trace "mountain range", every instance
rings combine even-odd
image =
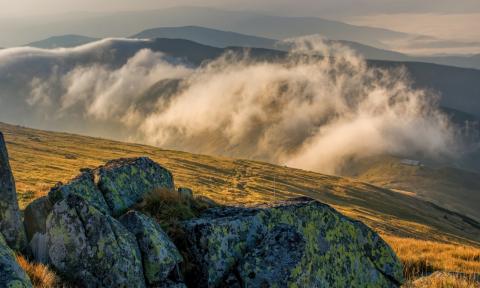
[[[220,48],[233,47],[250,47],[283,50],[288,50],[289,46],[280,40],[215,29],[197,26],[182,26],[178,27],[163,27],[148,29],[130,36],[129,38],[149,39],[162,38],[190,40],[201,44]],[[480,69],[480,55],[436,56],[413,56],[385,49],[381,49],[370,45],[361,44],[357,42],[344,40],[326,40],[327,43],[333,44],[337,43],[348,47],[360,54],[367,59],[376,60],[411,62],[422,62],[461,67]],[[60,35],[29,43],[25,46],[43,48],[72,47],[100,40],[98,38],[76,35]]]
[[[166,9],[143,11],[135,11],[111,13],[71,13],[64,15],[50,15],[46,18],[30,19],[20,22],[9,19],[0,19],[0,33],[3,37],[0,46],[16,46],[31,42],[34,39],[42,39],[57,35],[71,34],[88,35],[95,38],[116,37],[122,37],[135,34],[146,29],[157,27],[199,26],[273,39],[282,39],[314,34],[319,34],[328,39],[349,41],[384,49],[391,50],[400,47],[411,47],[415,50],[424,46],[441,48],[469,46],[470,50],[480,46],[480,44],[475,42],[463,43],[419,35],[412,35],[386,29],[358,26],[336,21],[314,17],[292,17],[272,15],[250,11],[232,11],[203,7],[175,7]]]

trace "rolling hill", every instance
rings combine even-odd
[[[11,164],[16,181],[20,205],[22,209],[33,200],[47,193],[49,189],[59,181],[65,181],[76,175],[78,170],[83,167],[94,167],[112,158],[141,156],[148,156],[172,171],[178,186],[190,187],[198,194],[210,197],[219,203],[242,204],[265,202],[301,195],[311,197],[331,205],[344,214],[362,221],[380,233],[397,251],[406,265],[423,265],[421,261],[428,261],[429,269],[470,273],[479,271],[480,264],[473,258],[480,254],[480,223],[470,218],[421,199],[411,193],[394,191],[355,180],[309,172],[260,162],[192,154],[184,152],[165,150],[149,146],[119,142],[70,134],[42,131],[4,124],[0,124],[0,130],[4,133],[9,151]],[[418,248],[414,256],[410,254]]]
[[[98,38],[94,38],[80,35],[62,35],[60,36],[55,36],[45,39],[29,43],[25,46],[48,49],[63,48],[74,47],[100,40]]]
[[[276,39],[247,35],[245,34],[191,25],[192,26],[166,27],[161,27],[148,29],[130,36],[129,38],[152,39],[160,38],[189,40],[201,44],[218,48],[235,47],[245,47],[271,49],[281,50],[285,51],[289,49],[287,45]],[[435,56],[413,56],[385,49],[382,49],[352,41],[344,40],[325,40],[326,43],[343,45],[352,49],[367,59],[374,60],[392,61],[413,62],[421,62],[452,66],[468,68],[480,69],[480,55]],[[51,49],[62,47],[74,47],[100,40],[97,38],[79,35],[60,35],[29,43],[24,46]]]
[[[459,212],[480,221],[480,212],[478,208],[478,203],[480,203],[480,174],[442,165],[436,165],[433,163],[423,163],[420,165],[409,165],[403,162],[406,160],[399,158],[382,156],[384,157],[374,157],[351,164],[341,175],[349,176],[379,186],[413,193],[421,199],[425,199],[450,210]]]
[[[225,31],[196,26],[184,26],[182,27],[164,27],[145,30],[130,37],[131,38],[151,39],[160,38],[181,39],[188,40],[202,44],[221,48],[225,48],[230,46],[262,48],[273,49],[277,40],[266,38],[247,35],[239,33]]]

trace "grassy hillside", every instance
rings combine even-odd
[[[479,221],[480,217],[480,211],[479,207],[480,199],[480,174],[454,168],[425,163],[420,166],[403,165],[400,158],[382,156],[365,159],[349,166],[341,175],[347,175],[372,184],[384,187],[406,191],[413,192],[419,197],[432,202],[444,208],[464,214]]]
[[[97,166],[112,158],[139,156],[148,156],[172,171],[177,185],[190,187],[197,193],[210,197],[219,202],[243,204],[271,201],[299,195],[306,195],[331,205],[346,215],[362,221],[383,235],[399,254],[411,271],[417,269],[421,271],[442,270],[472,273],[480,273],[480,224],[472,219],[445,209],[407,193],[401,193],[346,178],[331,176],[259,162],[198,155],[183,152],[163,150],[158,148],[63,133],[49,132],[19,127],[0,123],[0,129],[5,135],[11,159],[11,165],[16,179],[20,204],[23,208],[34,199],[43,195],[58,181],[65,181],[77,174],[80,168]],[[440,258],[436,256],[440,245],[449,245]],[[404,251],[417,251],[413,255]]]

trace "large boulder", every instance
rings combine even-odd
[[[362,223],[349,219],[328,206],[308,198],[297,198],[268,206],[260,206],[247,208],[231,207],[223,207],[211,209],[201,217],[184,223],[188,252],[195,268],[187,278],[194,279],[198,287],[333,287],[398,287],[402,282],[402,265],[390,247],[373,231]]]
[[[0,234],[0,287],[15,287],[22,288],[33,287],[29,278],[25,271],[21,268],[16,260],[15,254],[8,246],[3,237]]]
[[[53,207],[51,202],[48,197],[44,196],[39,198],[35,200],[27,206],[24,212],[24,222],[28,240],[30,249],[32,253],[33,258],[38,262],[43,263],[48,263],[47,239],[46,232],[46,220],[51,211]]]
[[[24,251],[27,247],[27,240],[17,201],[16,189],[13,175],[10,167],[8,155],[5,142],[2,134],[0,131],[0,231],[8,245],[13,249],[19,251]]]
[[[152,287],[158,287],[164,285],[170,281],[178,280],[181,278],[178,274],[178,265],[182,260],[182,256],[174,244],[161,228],[159,224],[152,219],[136,211],[130,211],[118,219],[129,231],[135,235],[142,255],[144,274],[148,285]]]
[[[51,202],[55,203],[64,199],[70,194],[74,194],[79,196],[83,198],[87,201],[93,206],[100,211],[105,214],[110,214],[110,210],[106,202],[102,193],[98,188],[94,181],[94,174],[92,170],[86,169],[82,169],[81,174],[71,180],[66,184],[59,183],[54,187],[50,191],[48,196]]]
[[[174,190],[174,183],[172,174],[166,169],[161,166],[150,159],[145,157],[138,158],[124,158],[109,161],[104,165],[92,170],[88,169],[83,169],[80,175],[65,184],[60,183],[51,189],[48,196],[51,202],[56,203],[64,199],[70,194],[74,194],[83,198],[91,205],[103,213],[117,217],[123,214],[134,205],[142,201],[145,195],[156,189]]]
[[[32,239],[36,233],[45,234],[46,230],[46,220],[52,209],[52,204],[49,199],[49,198],[44,196],[36,199],[32,202],[25,208],[24,215],[24,220],[28,241]]]
[[[104,197],[114,216],[119,216],[125,212],[134,205],[141,201],[146,194],[151,192],[156,189],[166,189],[174,192],[174,183],[172,174],[167,170],[150,159],[145,157],[120,159],[110,161],[95,170],[95,174],[97,186],[102,192]]]
[[[59,271],[83,287],[145,287],[141,255],[134,235],[128,232],[123,225],[112,217],[102,213],[87,201],[74,194],[70,194],[63,200],[55,204],[52,211],[47,220],[48,252],[50,263]]]

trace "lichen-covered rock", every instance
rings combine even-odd
[[[279,284],[286,285],[291,280],[292,276],[290,272],[292,268],[297,266],[305,253],[305,239],[296,229],[290,226],[281,224],[272,229],[265,237],[260,244],[247,253],[239,265],[237,269],[245,287],[272,287]],[[262,272],[258,273],[259,269]]]
[[[177,280],[180,278],[178,274],[178,264],[182,261],[182,257],[175,245],[165,233],[157,222],[150,218],[136,211],[130,211],[118,219],[129,231],[135,235],[141,252],[145,277],[148,285],[152,287],[157,287],[165,285],[169,280],[166,278],[174,278],[171,280]]]
[[[94,174],[92,170],[87,169],[83,169],[80,175],[75,178],[71,180],[66,184],[59,183],[54,187],[50,191],[48,195],[51,202],[54,203],[58,202],[66,198],[67,195],[73,194],[77,195],[85,199],[90,204],[96,208],[100,211],[105,214],[110,214],[110,209],[106,202],[102,193],[98,188],[94,181]]]
[[[24,215],[24,222],[28,241],[30,241],[36,233],[45,234],[46,230],[46,221],[47,217],[51,211],[53,206],[48,197],[44,197],[37,198],[32,202],[25,208]]]
[[[0,234],[0,287],[15,287],[22,288],[33,287],[30,280],[28,276],[25,272],[19,265],[16,260],[15,254],[8,246],[3,237]]]
[[[32,238],[29,243],[32,255],[36,262],[46,264],[48,264],[49,259],[48,254],[48,236],[44,233],[40,233],[36,232]]]
[[[110,161],[95,170],[95,175],[97,186],[101,190],[106,201],[111,211],[114,216],[119,216],[125,212],[134,205],[141,201],[146,194],[156,189],[165,189],[174,191],[174,183],[172,174],[166,169],[146,157],[139,158],[119,159]]]
[[[376,233],[360,222],[349,219],[328,206],[308,198],[298,198],[268,206],[261,206],[246,208],[221,207],[212,209],[199,219],[191,220],[184,223],[190,257],[196,268],[187,278],[195,278],[197,287],[210,287],[233,286],[237,283],[244,287],[398,287],[402,282],[402,266],[393,251]]]
[[[0,131],[0,231],[9,247],[18,251],[25,251],[27,248],[27,240],[17,201],[16,189],[13,175],[11,171],[6,145],[2,134]]]
[[[52,211],[47,220],[48,252],[51,264],[59,271],[83,287],[146,287],[142,268],[141,255],[135,237],[124,228],[122,224],[110,216],[102,213],[82,198],[74,194],[70,194],[63,200],[55,204]]]

